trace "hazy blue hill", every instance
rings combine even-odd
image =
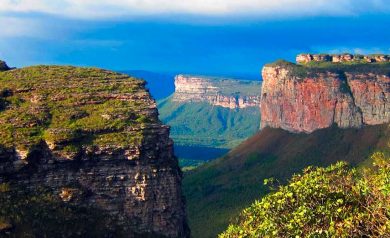
[[[134,77],[143,79],[148,82],[147,83],[147,88],[149,88],[153,98],[157,100],[165,98],[174,93],[174,78],[175,74],[165,73],[158,73],[149,71],[141,70],[126,70],[120,72],[128,74]]]
[[[274,177],[283,183],[295,173],[299,173],[304,168],[310,165],[326,166],[341,160],[347,161],[354,165],[362,164],[374,150],[386,148],[389,132],[388,125],[366,127],[359,129],[340,129],[335,127],[319,130],[309,134],[295,134],[279,129],[266,128],[241,144],[224,157],[205,164],[192,171],[185,173],[184,180],[184,192],[187,199],[187,210],[191,229],[193,237],[198,238],[214,237],[227,228],[228,223],[234,220],[243,208],[247,207],[255,200],[269,192],[263,184],[264,179]]]

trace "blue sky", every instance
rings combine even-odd
[[[86,66],[94,66],[117,70],[140,69],[161,72],[174,72],[231,75],[246,75],[256,78],[263,64],[282,58],[293,60],[296,54],[302,52],[321,52],[336,53],[341,52],[364,53],[390,53],[390,0],[316,0],[276,0],[272,1],[250,0],[186,0],[113,0],[109,1],[97,0],[0,0],[0,58],[17,67],[36,64],[68,64]]]

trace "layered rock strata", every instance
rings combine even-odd
[[[201,76],[179,75],[175,77],[175,93],[173,97],[173,102],[206,102],[215,106],[219,106],[232,109],[240,108],[255,107],[260,105],[260,97],[261,83],[257,81],[239,80]]]
[[[375,64],[356,66],[347,66],[343,68],[310,68],[286,62],[280,62],[265,66],[262,71],[263,80],[261,104],[261,127],[281,128],[293,132],[304,132],[309,133],[315,130],[329,127],[333,124],[337,124],[340,128],[359,127],[366,125],[376,125],[390,122],[390,64]]]
[[[341,54],[299,54],[296,58],[296,62],[300,64],[306,64],[312,62],[331,62],[335,63],[356,62],[364,62],[368,63],[383,62],[390,62],[390,56],[382,54],[366,55]]]
[[[18,186],[32,191],[40,187],[49,188],[59,200],[81,207],[96,207],[116,219],[130,237],[151,235],[160,237],[188,237],[189,233],[186,222],[184,203],[181,191],[181,174],[177,160],[173,154],[173,143],[169,136],[169,128],[159,121],[155,102],[145,89],[144,82],[128,76],[98,69],[51,66],[38,66],[8,71],[0,73],[0,100],[3,105],[0,110],[0,184],[10,184],[12,188]]]

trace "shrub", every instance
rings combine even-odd
[[[220,238],[237,237],[390,237],[390,161],[381,153],[375,153],[372,157],[374,162],[372,168],[359,172],[355,169],[350,169],[344,161],[326,168],[317,168],[309,167],[304,170],[302,175],[294,175],[288,185],[279,187],[274,193],[268,195],[261,200],[256,202],[242,212],[236,223],[229,226],[227,230],[219,236]]]

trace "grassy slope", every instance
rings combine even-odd
[[[177,145],[190,145],[214,147],[227,148],[231,148],[237,145],[244,140],[257,132],[260,124],[260,112],[259,108],[250,108],[237,110],[233,110],[226,108],[213,106],[207,103],[184,103],[172,102],[171,97],[162,100],[158,103],[158,107],[160,115],[160,119],[166,124],[171,125],[171,136]]]
[[[317,131],[311,134],[292,134],[282,130],[266,128],[240,145],[225,157],[211,162],[185,174],[184,181],[184,191],[187,198],[187,206],[190,225],[193,237],[205,238],[214,237],[225,229],[228,223],[244,208],[248,206],[255,200],[268,192],[263,183],[264,178],[274,177],[283,182],[293,174],[299,172],[305,167],[312,165],[325,166],[340,160],[348,161],[353,165],[357,165],[366,159],[372,151],[378,148],[385,148],[387,140],[388,129],[385,125],[366,127],[359,129],[348,129],[344,130],[334,127]]]

